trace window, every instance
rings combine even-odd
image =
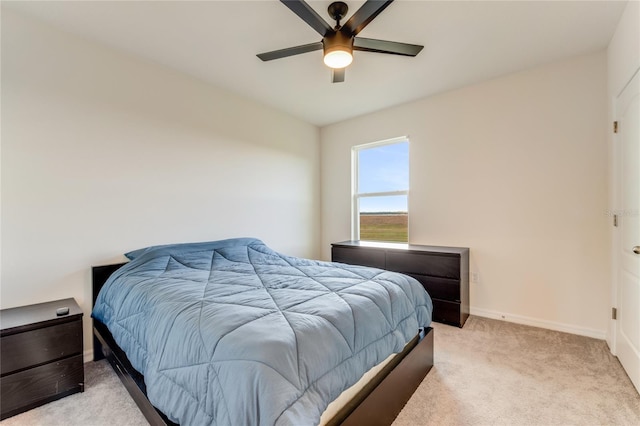
[[[353,214],[352,225],[353,239],[367,241],[408,242],[408,205],[409,183],[409,140],[405,137],[357,146],[352,149],[353,173]]]

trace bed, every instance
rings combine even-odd
[[[128,253],[129,263],[93,268],[94,302],[94,351],[96,359],[107,357],[150,424],[276,424],[281,425],[318,424],[325,408],[349,388],[351,395],[325,424],[390,424],[433,364],[433,332],[430,328],[432,301],[419,283],[407,276],[377,269],[296,258],[276,253],[258,239],[240,238],[228,240],[152,247]],[[365,383],[360,379],[366,373],[373,378]]]

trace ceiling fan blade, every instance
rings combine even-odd
[[[282,58],[305,53],[317,50],[321,50],[323,47],[322,41],[309,44],[303,45],[262,53],[255,55],[263,61],[268,61]]]
[[[332,83],[337,83],[344,82],[345,78],[345,68],[342,68],[338,69],[333,69],[332,72]]]
[[[394,1],[392,0],[368,0],[358,9],[342,27],[340,31],[347,36],[355,36],[363,29],[379,14]]]
[[[313,9],[303,0],[279,0],[323,37],[334,31],[332,27]]]
[[[354,50],[391,54],[414,57],[422,50],[424,46],[390,41],[364,38],[358,37],[354,39]]]

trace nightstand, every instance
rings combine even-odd
[[[0,419],[4,419],[44,404],[84,390],[82,311],[73,298],[1,310],[0,311]],[[58,315],[56,311],[61,308],[68,308],[68,314]]]

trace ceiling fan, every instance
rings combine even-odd
[[[337,22],[334,29],[303,0],[279,0],[322,36],[322,40],[318,42],[257,54],[262,61],[268,61],[318,50],[324,49],[324,63],[331,68],[333,73],[332,78],[333,83],[343,82],[345,78],[345,68],[353,61],[353,50],[370,52],[391,54],[414,57],[422,50],[424,46],[390,41],[356,37],[374,18],[393,2],[393,0],[367,0],[342,26],[339,21],[347,15],[348,7],[346,3],[339,1],[331,3],[328,8],[328,13]]]

